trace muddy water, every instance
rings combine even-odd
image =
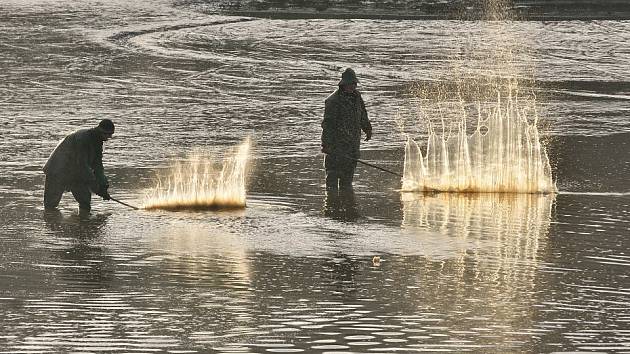
[[[481,47],[498,45],[482,40],[489,24],[481,22],[346,20],[273,20],[209,15],[163,1],[142,2],[4,1],[0,6],[0,245],[0,352],[386,352],[449,351],[497,352],[628,351],[630,296],[628,148],[630,99],[630,23],[622,21],[516,22],[510,29],[529,44],[521,65],[534,66],[546,122],[549,150],[561,193],[553,196],[433,195],[401,194],[397,178],[359,166],[354,195],[325,196],[318,149],[323,100],[335,86],[340,68],[351,65],[357,70],[375,129],[374,141],[364,144],[364,158],[400,172],[405,138],[396,129],[395,114],[409,102],[404,93],[411,83],[448,78],[449,62],[475,44]],[[95,201],[91,218],[80,219],[70,195],[64,196],[59,213],[44,213],[41,205],[43,182],[41,167],[61,136],[78,127],[86,127],[107,116],[118,124],[115,138],[105,145],[105,166],[112,184],[112,194],[131,203],[140,203],[156,173],[197,147],[220,154],[249,134],[255,143],[248,189],[248,208],[242,211],[178,213],[127,210],[118,204]],[[413,133],[421,137],[425,128],[421,126]]]

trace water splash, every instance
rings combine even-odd
[[[419,99],[419,117],[427,130],[427,141],[424,153],[401,124],[401,128],[407,136],[404,167],[403,191],[489,192],[530,193],[552,193],[557,191],[546,151],[541,141],[539,112],[536,94],[532,56],[523,38],[512,27],[510,8],[505,0],[483,0],[482,4],[486,19],[483,33],[470,38],[468,46],[463,47],[460,55],[452,59],[448,76],[439,79],[438,83],[432,82],[423,84],[414,91],[415,98]]]
[[[459,116],[456,121],[456,128],[447,130],[442,120],[442,133],[437,132],[433,123],[428,122],[428,136],[425,155],[413,139],[408,138],[406,143],[403,182],[403,191],[490,192],[537,193],[551,193],[556,191],[545,147],[541,143],[535,101],[523,102],[519,101],[517,85],[515,81],[508,85],[507,97],[503,98],[501,90],[496,91],[497,98],[495,104],[482,106],[480,102],[476,102],[476,107],[471,107],[462,101],[459,102]],[[467,124],[471,111],[477,111],[477,124],[473,132],[469,136]]]
[[[164,178],[159,178],[154,188],[147,193],[143,208],[149,210],[160,209],[173,211],[178,210],[206,210],[244,208],[246,204],[246,171],[249,158],[249,152],[251,144],[250,139],[246,138],[237,148],[225,157],[220,168],[211,157],[199,152],[191,154],[186,161],[177,163],[171,170],[170,174]]]

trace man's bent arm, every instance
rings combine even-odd
[[[366,134],[371,133],[372,129],[371,123],[368,117],[368,114],[363,100],[361,96],[360,98],[361,110],[362,111],[361,118],[360,122],[361,128]]]
[[[94,165],[94,174],[99,188],[105,187],[108,183],[107,179],[104,173],[104,169],[102,161],[103,153],[102,143],[99,143],[97,146],[95,153],[96,153]]]

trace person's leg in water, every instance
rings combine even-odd
[[[324,206],[324,215],[337,219],[347,221],[355,221],[359,216],[355,201],[353,187],[353,178],[357,163],[354,161],[344,158],[335,159],[332,155],[327,155],[325,160],[326,174],[326,198]]]
[[[358,209],[356,202],[355,195],[352,186],[349,188],[339,190],[339,195],[338,197],[340,210],[342,211],[343,215],[343,220],[348,221],[354,221],[360,217]]]
[[[343,164],[339,170],[339,186],[340,190],[349,191],[353,191],[353,178],[357,163],[356,161],[351,161],[346,159]]]
[[[90,187],[86,184],[76,184],[71,187],[71,191],[75,199],[79,204],[80,214],[89,214],[91,210],[91,192]]]
[[[44,206],[46,210],[52,210],[56,209],[60,201],[65,190],[65,186],[62,180],[54,176],[48,176],[48,174],[45,178],[44,197]]]
[[[337,191],[339,184],[339,168],[337,159],[334,155],[326,154],[324,161],[324,165],[326,173],[326,191]]]
[[[325,194],[325,198],[324,202],[323,211],[324,215],[330,217],[334,217],[338,210],[338,189],[331,189],[327,188]]]

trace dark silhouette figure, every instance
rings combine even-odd
[[[109,200],[108,188],[109,186],[102,163],[103,151],[103,142],[111,138],[114,132],[114,123],[108,119],[103,119],[97,127],[79,130],[65,137],[57,146],[49,158],[43,169],[46,175],[44,195],[44,205],[46,209],[53,209],[57,207],[65,191],[70,191],[78,203],[81,213],[89,213],[91,209],[91,192],[100,196],[105,200]]]
[[[361,95],[357,88],[358,81],[355,72],[348,67],[343,73],[337,89],[326,99],[324,117],[322,124],[322,134],[321,138],[322,152],[326,154],[324,163],[326,172],[326,190],[348,189],[352,187],[352,182],[357,163],[356,159],[360,159],[360,152],[361,130],[365,133],[367,142],[372,137],[372,127]]]

